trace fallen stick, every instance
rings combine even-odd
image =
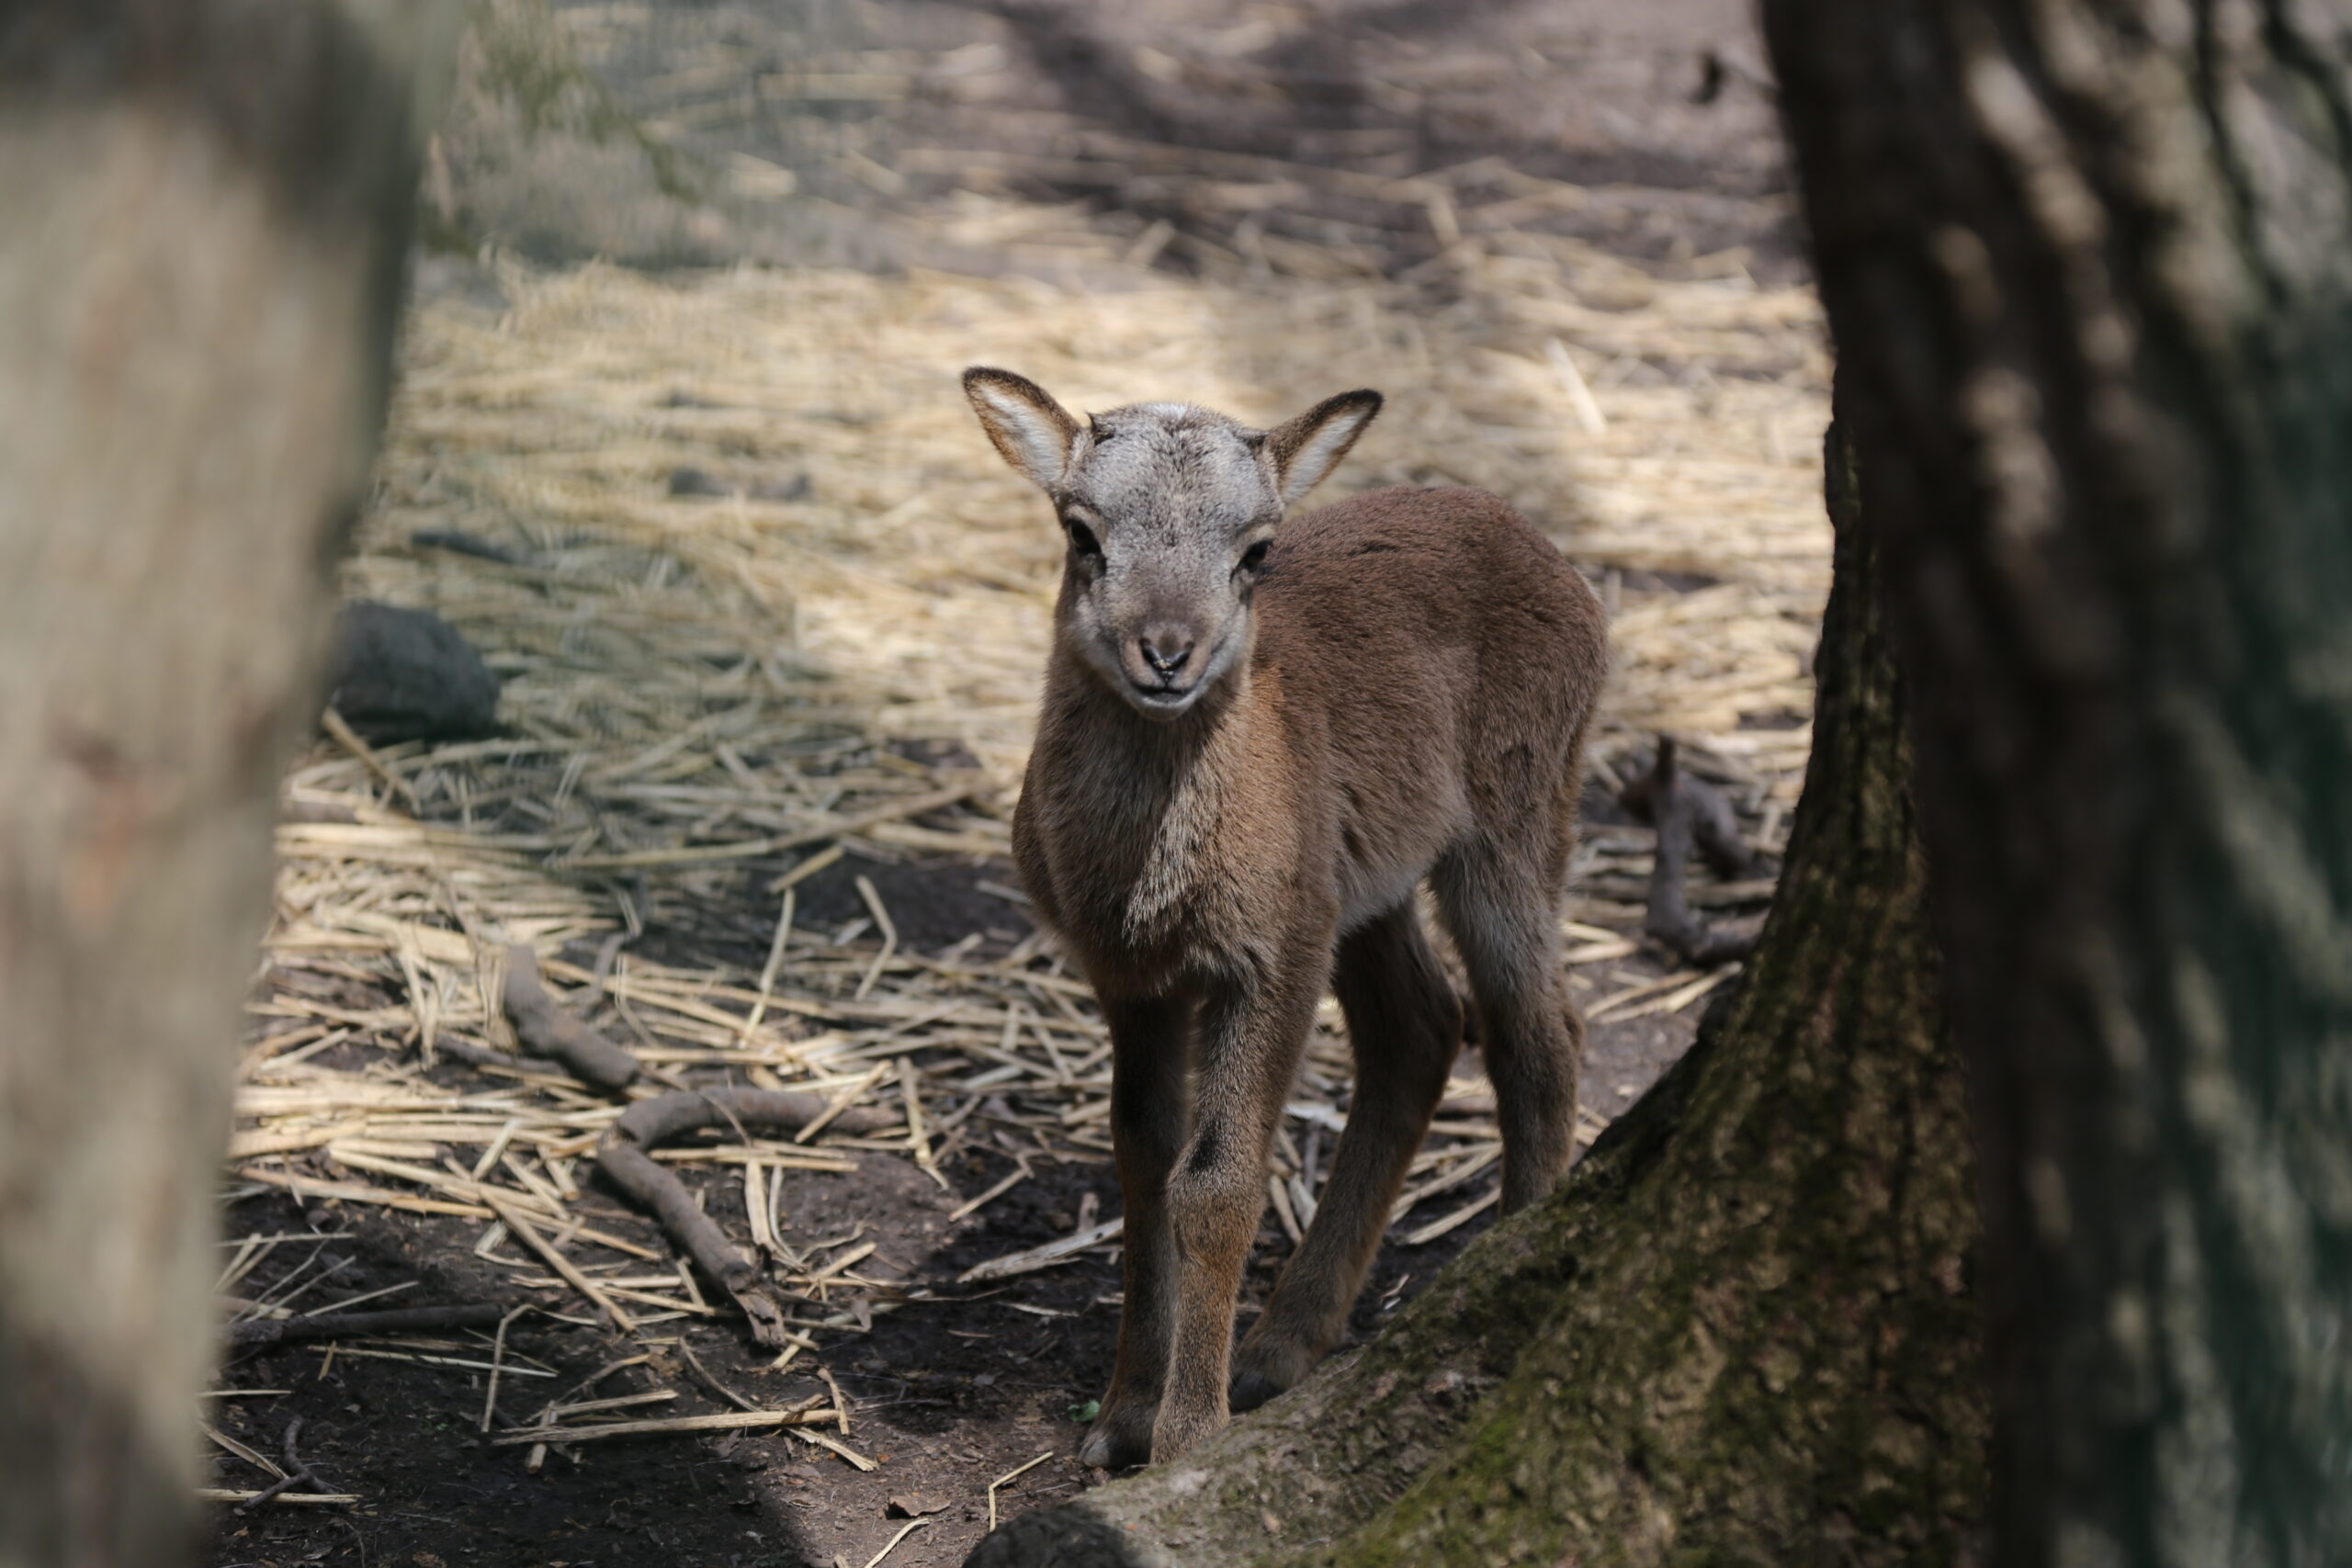
[[[243,1515],[292,1491],[298,1485],[306,1482],[317,1484],[319,1480],[307,1461],[300,1460],[297,1451],[297,1439],[305,1421],[299,1416],[289,1419],[283,1440],[285,1472],[279,1480],[238,1503],[234,1511]]]
[[[637,1322],[605,1292],[560,1252],[514,1205],[485,1190],[485,1199],[509,1231],[548,1263],[556,1272],[597,1308],[623,1333],[635,1333]]]
[[[801,1127],[831,1108],[814,1094],[744,1089],[719,1089],[668,1094],[631,1104],[605,1133],[596,1152],[599,1168],[623,1191],[656,1216],[666,1233],[705,1275],[719,1283],[748,1316],[755,1343],[775,1350],[789,1343],[783,1309],[763,1280],[758,1252],[737,1247],[700,1207],[677,1176],[651,1158],[648,1151],[665,1140],[708,1126],[728,1126],[746,1134],[752,1126],[788,1131]],[[851,1132],[874,1130],[890,1120],[876,1112],[842,1111],[834,1123]]]
[[[1721,875],[1736,876],[1751,868],[1754,856],[1740,838],[1730,805],[1721,793],[1678,770],[1675,739],[1661,735],[1652,773],[1626,786],[1619,798],[1628,810],[1651,821],[1657,834],[1645,926],[1647,934],[1696,966],[1709,967],[1746,958],[1754,949],[1759,931],[1745,921],[1731,929],[1712,931],[1690,913],[1684,886],[1689,857],[1695,847]]]
[[[877,1468],[877,1461],[859,1452],[839,1439],[818,1430],[796,1426],[788,1426],[781,1429],[786,1435],[800,1440],[830,1450],[861,1472],[870,1472]]]
[[[933,1521],[928,1517],[919,1517],[910,1520],[885,1544],[883,1548],[864,1564],[864,1568],[876,1568],[912,1531],[931,1525]]]
[[[705,1367],[695,1354],[685,1337],[681,1334],[676,1346],[694,1376],[708,1390],[742,1411],[750,1412],[758,1408],[752,1401],[721,1382]]]
[[[268,1499],[281,1506],[347,1506],[356,1504],[360,1499],[356,1495],[342,1494],[297,1493],[288,1491],[276,1494]],[[248,1504],[263,1496],[262,1492],[223,1488],[198,1488],[196,1495],[199,1501]]]
[[[535,1054],[554,1059],[583,1082],[611,1093],[626,1087],[638,1078],[641,1066],[633,1053],[594,1031],[558,1005],[540,979],[536,952],[526,943],[514,943],[508,949],[502,1001],[520,1043]]]
[[[1114,1219],[1030,1249],[986,1260],[964,1271],[956,1280],[957,1284],[976,1283],[1035,1271],[1064,1261],[1087,1249],[1118,1238],[1123,1234],[1123,1219]]]
[[[491,1439],[492,1446],[518,1446],[541,1443],[566,1444],[624,1437],[766,1428],[801,1425],[814,1426],[831,1423],[836,1417],[832,1409],[820,1408],[780,1411],[736,1411],[697,1416],[617,1422],[582,1427],[533,1426],[513,1429]]]
[[[1030,1177],[1031,1171],[1024,1159],[1013,1172],[978,1195],[967,1201],[947,1215],[949,1224],[960,1221]]]
[[[993,1532],[997,1527],[998,1519],[997,1495],[1000,1489],[1038,1465],[1054,1457],[1054,1450],[1049,1450],[1020,1466],[1000,1476],[990,1483],[987,1489],[989,1531]]]
[[[482,1410],[477,1430],[486,1433],[490,1430],[495,1416],[500,1381],[503,1369],[504,1349],[508,1330],[514,1318],[531,1309],[527,1304],[512,1309],[499,1320],[493,1348],[492,1362]]]
[[[253,1167],[240,1167],[236,1173],[240,1179],[287,1189],[299,1201],[314,1198],[367,1203],[407,1212],[481,1219],[495,1218],[492,1211],[481,1204],[418,1197],[357,1183],[315,1179],[288,1171],[277,1171]]]
[[[232,1348],[242,1349],[265,1348],[285,1342],[492,1325],[498,1324],[510,1309],[497,1304],[461,1304],[254,1321],[231,1325],[226,1336]]]
[[[871,1067],[865,1077],[842,1089],[812,1117],[807,1120],[795,1134],[794,1142],[803,1144],[809,1141],[889,1073],[890,1066],[886,1062]]]
[[[1736,880],[1754,872],[1757,856],[1741,837],[1736,814],[1727,797],[1718,789],[1679,769],[1677,742],[1669,736],[1659,736],[1657,760],[1650,773],[1629,783],[1620,794],[1620,803],[1643,821],[1656,822],[1658,799],[1679,795],[1690,810],[1691,839],[1720,877]]]

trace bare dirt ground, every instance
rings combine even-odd
[[[1574,994],[1596,1014],[1584,1080],[1589,1127],[1622,1111],[1681,1052],[1715,987],[1636,940],[1648,839],[1608,801],[1653,731],[1675,731],[1768,848],[1779,840],[1808,743],[1808,651],[1827,558],[1815,476],[1825,381],[1744,6],[1728,0],[1591,5],[561,5],[552,23],[582,74],[460,103],[428,186],[445,232],[494,248],[426,262],[382,479],[348,587],[447,615],[506,677],[507,740],[359,755],[327,742],[289,780],[279,913],[245,1057],[220,1292],[236,1316],[478,1301],[532,1307],[508,1328],[233,1352],[205,1410],[222,1489],[265,1486],[293,1417],[325,1503],[220,1512],[216,1563],[944,1565],[961,1561],[996,1505],[1009,1515],[1094,1483],[1070,1456],[1110,1367],[1119,1287],[1114,1237],[1013,1278],[959,1284],[970,1267],[1069,1237],[1119,1213],[1100,1122],[1105,1077],[1091,1004],[1031,931],[1002,852],[1057,565],[1048,531],[967,424],[951,378],[968,357],[1019,364],[1083,403],[1177,392],[1268,419],[1337,385],[1385,384],[1398,396],[1347,483],[1481,482],[1543,519],[1617,608],[1618,660],[1573,907]],[[614,1106],[526,1058],[468,1064],[435,1047],[504,1048],[489,956],[502,939],[533,942],[570,1004],[676,1082],[853,1089],[907,1120],[876,1136],[709,1142],[680,1168],[739,1238],[765,1224],[807,1348],[762,1349],[590,1157]],[[1472,1050],[1351,1327],[1364,1339],[1490,1223],[1492,1110]],[[1343,1039],[1327,1021],[1292,1114],[1242,1313],[1264,1300],[1346,1106]],[[773,1428],[500,1444],[560,1403],[562,1426],[818,1404],[830,1447]],[[639,1322],[623,1332],[492,1217],[488,1200],[520,1204]],[[1762,883],[1697,889],[1709,911],[1755,910]],[[800,874],[783,936],[776,883]]]

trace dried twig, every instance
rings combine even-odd
[[[1032,1169],[1024,1156],[1017,1160],[1015,1170],[985,1190],[959,1205],[947,1215],[950,1224],[967,1217],[1030,1177]]]
[[[752,1401],[722,1382],[704,1366],[684,1337],[681,1335],[676,1346],[689,1369],[695,1378],[705,1388],[743,1411],[752,1411],[758,1408]]]
[[[492,1361],[478,1429],[485,1433],[489,1431],[494,1419],[500,1382],[503,1368],[504,1348],[508,1331],[514,1319],[531,1308],[526,1305],[514,1308],[499,1320],[493,1346]]]
[[[560,1275],[607,1317],[623,1333],[635,1333],[637,1322],[605,1292],[587,1277],[527,1220],[517,1207],[485,1188],[484,1199],[509,1230],[551,1266]]]
[[[1090,1247],[1117,1239],[1123,1232],[1123,1219],[1115,1218],[1094,1226],[1023,1251],[984,1261],[964,1271],[957,1279],[957,1284],[976,1283],[1035,1271],[1067,1260]]]
[[[557,1060],[584,1083],[614,1092],[635,1081],[641,1069],[636,1055],[596,1032],[558,1005],[540,980],[536,953],[526,943],[514,943],[509,947],[502,1001],[518,1039],[530,1051]]]
[[[989,1515],[989,1529],[991,1532],[997,1528],[998,1520],[997,1495],[999,1489],[1053,1457],[1055,1450],[1049,1450],[993,1480],[987,1489]]]
[[[243,1515],[268,1503],[306,1482],[322,1485],[308,1462],[301,1460],[297,1452],[297,1440],[305,1421],[299,1416],[289,1419],[283,1439],[284,1464],[285,1473],[278,1480],[238,1504],[235,1512]]]
[[[529,1426],[492,1438],[492,1446],[519,1446],[544,1443],[566,1444],[623,1437],[752,1429],[831,1423],[835,1415],[828,1408],[812,1408],[780,1411],[737,1411],[698,1416],[608,1423],[586,1427]]]
[[[596,1153],[600,1168],[622,1190],[654,1214],[668,1234],[705,1274],[720,1284],[747,1314],[755,1342],[773,1349],[786,1345],[783,1310],[763,1280],[758,1254],[737,1247],[696,1203],[676,1175],[655,1162],[646,1151],[666,1139],[704,1127],[797,1129],[829,1108],[811,1094],[756,1089],[716,1089],[667,1095],[632,1104],[605,1134]],[[834,1120],[852,1132],[885,1125],[884,1118],[871,1111],[842,1111]]]
[[[876,1568],[912,1532],[932,1523],[929,1517],[919,1517],[909,1520],[863,1567]]]

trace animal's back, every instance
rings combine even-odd
[[[1474,793],[1554,785],[1600,694],[1607,669],[1606,615],[1596,594],[1555,547],[1501,499],[1482,490],[1397,488],[1367,491],[1290,519],[1279,536],[1260,589],[1258,662],[1279,668],[1286,694],[1326,717],[1334,745],[1364,763],[1418,760],[1431,767],[1458,756]]]

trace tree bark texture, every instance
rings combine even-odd
[[[211,1354],[215,1176],[226,1133],[241,992],[266,913],[275,782],[301,728],[315,720],[330,565],[362,497],[383,400],[426,69],[448,42],[446,9],[390,0],[27,0],[0,15],[0,1566],[186,1562],[197,1536],[195,1400]]]
[[[1934,906],[1981,1133],[1996,1427],[1992,1540],[2004,1565],[2312,1565],[2352,1562],[2352,8],[2338,0],[1766,0],[1765,9],[1863,477],[1915,690]]]
[[[1984,1478],[1982,1350],[1967,1260],[1977,1237],[1965,1092],[1945,1033],[1914,821],[1904,698],[1878,614],[1849,466],[1832,457],[1830,492],[1839,550],[1820,656],[1816,743],[1778,897],[1743,986],[1711,1015],[1689,1057],[1603,1137],[1555,1195],[1481,1238],[1369,1348],[1336,1362],[1185,1460],[1012,1522],[975,1549],[973,1568],[1201,1563],[1326,1565],[1929,1564],[1970,1562]]]

